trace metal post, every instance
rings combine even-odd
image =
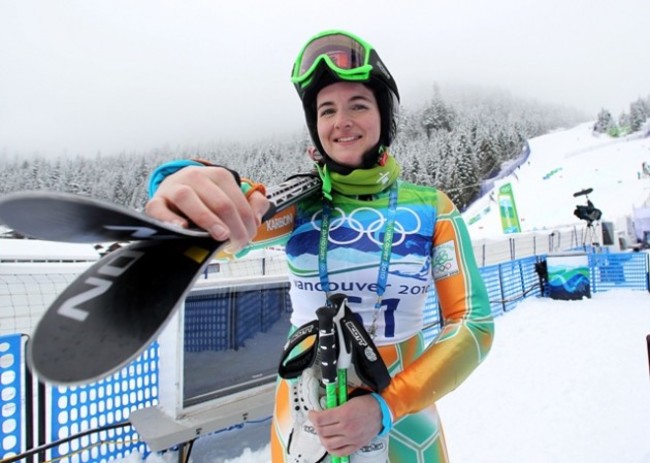
[[[520,278],[522,294],[523,298],[527,297],[526,296],[525,277],[525,276],[523,268],[522,262],[523,261],[519,260],[518,265]]]
[[[646,288],[650,293],[650,254],[648,254],[646,258]]]
[[[499,284],[501,297],[502,311],[504,314],[506,311],[506,304],[504,292],[503,281],[502,268],[502,264],[499,264],[498,266],[499,280]]]
[[[596,283],[597,279],[597,274],[596,269],[598,261],[599,262],[593,254],[587,254],[588,263],[590,271],[590,293],[593,294],[597,292],[597,287]]]
[[[34,379],[25,361],[24,372],[25,396],[25,448],[28,449],[34,447],[34,424],[35,420],[34,413],[34,404],[33,385]],[[29,338],[26,334],[22,335],[26,340],[23,346],[23,356],[25,359],[25,355]],[[35,461],[33,455],[29,455],[28,462],[32,463]]]
[[[46,404],[46,391],[45,384],[39,381],[38,380],[37,387],[38,421],[38,446],[45,446],[47,439],[46,435],[47,431],[46,419],[47,421]],[[39,462],[44,463],[46,460],[46,450],[42,450],[39,454]]]
[[[650,368],[650,334],[648,334],[646,338],[648,354],[649,366]]]

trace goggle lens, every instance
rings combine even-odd
[[[370,52],[370,47],[349,36],[341,34],[333,34],[316,38],[305,47],[300,57],[298,65],[294,71],[294,80],[302,80],[308,77],[316,67],[320,60],[325,60],[331,69],[334,66],[333,70],[346,72],[357,70],[368,74],[372,66],[367,66]]]

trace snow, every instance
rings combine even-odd
[[[650,372],[646,338],[650,333],[650,294],[643,291],[617,290],[593,294],[592,298],[579,301],[563,301],[541,298],[531,298],[523,301],[511,312],[497,318],[494,346],[485,362],[457,389],[438,402],[452,463],[583,463],[650,463]],[[603,213],[603,220],[619,222],[650,197],[650,179],[638,177],[642,162],[650,160],[650,139],[634,135],[619,139],[592,135],[590,123],[530,140],[531,154],[527,163],[496,185],[512,182],[523,230],[550,228],[576,222],[573,212],[575,205],[586,203],[583,196],[575,198],[573,193],[589,187],[595,190],[588,196]],[[267,426],[256,434],[262,439],[244,450],[227,454],[227,436],[209,436],[194,443],[193,463],[270,463]],[[470,232],[473,238],[502,236],[498,207],[490,207],[490,212],[472,226]],[[489,206],[489,194],[465,212],[466,219]],[[149,456],[147,463],[159,463],[161,458],[173,458],[167,454]],[[545,180],[545,175],[556,168],[562,168]]]
[[[646,337],[650,332],[650,294],[643,291],[616,290],[604,293],[595,293],[592,298],[579,301],[562,301],[540,298],[526,299],[510,312],[496,319],[496,334],[493,348],[486,360],[468,380],[438,403],[452,463],[565,463],[650,463],[650,373]],[[642,161],[650,161],[650,139],[635,135],[619,139],[591,135],[591,123],[530,140],[531,154],[528,161],[502,182],[512,182],[523,230],[550,228],[576,222],[573,212],[575,205],[584,203],[584,196],[573,198],[574,192],[590,187],[595,190],[588,196],[603,213],[603,219],[617,223],[649,198],[650,178],[637,178]],[[269,423],[265,422],[197,439],[191,454],[193,463],[270,463]],[[501,235],[498,211],[488,194],[466,212],[468,218],[489,207],[491,211],[471,226],[470,231],[474,239]],[[171,463],[179,460],[176,451],[149,455],[145,463]],[[134,453],[122,461],[126,463],[141,463],[143,458]]]
[[[638,178],[643,162],[650,162],[650,138],[642,136],[645,131],[620,138],[612,138],[606,135],[593,135],[592,130],[593,122],[579,125],[575,128],[538,137],[529,141],[531,152],[529,159],[512,174],[496,183],[495,190],[502,184],[511,183],[521,224],[522,231],[549,229],[577,222],[573,212],[577,204],[586,204],[585,196],[574,197],[573,194],[587,188],[594,188],[588,197],[603,214],[602,219],[620,226],[625,215],[632,215],[634,207],[639,207],[650,198],[650,178]],[[468,227],[473,239],[488,238],[502,235],[498,204],[487,194],[471,205],[463,215],[467,221],[489,207],[490,212]]]
[[[618,291],[593,294],[592,299],[577,301],[560,301],[548,299],[529,299],[519,304],[513,312],[497,318],[495,343],[487,359],[463,385],[440,401],[439,405],[452,462],[500,463],[525,461],[529,463],[568,462],[609,462],[650,463],[650,440],[648,422],[650,415],[650,375],[645,337],[650,334],[650,296],[648,292]]]
[[[523,301],[511,312],[497,318],[495,342],[487,359],[461,386],[438,402],[452,463],[612,463],[650,463],[650,442],[648,422],[650,415],[650,371],[645,337],[650,334],[650,294],[643,291],[618,290],[593,294],[592,298],[579,301],[562,301],[543,298],[531,298]],[[268,426],[260,426],[258,430],[245,429],[201,438],[195,444],[191,455],[193,463],[265,463],[271,461],[268,443]],[[171,453],[150,455],[145,463],[173,463],[178,457]],[[242,439],[247,447],[243,448],[240,441],[235,454],[227,449]],[[140,457],[132,454],[125,462],[140,463]]]
[[[95,245],[87,244],[56,242],[27,239],[14,239],[8,238],[1,241],[0,242],[4,246],[0,246],[0,259],[4,262],[29,262],[33,261],[42,262],[55,262],[76,260],[77,261],[94,261],[99,259],[100,255]]]

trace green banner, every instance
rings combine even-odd
[[[497,201],[499,206],[502,227],[504,234],[513,233],[517,233],[521,231],[521,229],[515,202],[512,186],[509,182],[500,186],[498,193]]]

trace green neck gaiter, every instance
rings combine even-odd
[[[357,169],[346,175],[330,171],[326,165],[322,166],[317,166],[320,176],[323,182],[323,194],[329,199],[331,199],[331,191],[334,190],[345,195],[363,195],[379,193],[389,187],[399,176],[401,169],[399,165],[392,155],[388,154],[384,165],[377,165],[369,169]]]

